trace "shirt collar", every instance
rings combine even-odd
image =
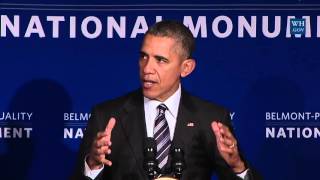
[[[177,118],[179,105],[181,96],[181,84],[179,84],[179,86],[175,93],[171,95],[168,99],[163,102],[156,100],[152,100],[146,97],[144,97],[144,105],[149,106],[153,106],[151,107],[157,108],[158,106],[159,105],[163,103],[164,104],[167,106],[168,110],[172,115],[173,117]]]

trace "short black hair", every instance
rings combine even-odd
[[[163,37],[167,37],[175,39],[179,44],[180,42],[182,52],[182,56],[186,56],[183,58],[192,58],[192,54],[195,49],[195,40],[192,33],[191,32],[185,25],[179,22],[172,20],[166,20],[158,22],[151,27],[150,27],[146,33],[146,35],[151,35]]]

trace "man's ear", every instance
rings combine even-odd
[[[185,77],[192,73],[195,68],[196,64],[195,60],[193,59],[187,59],[183,61],[181,65],[181,77]]]

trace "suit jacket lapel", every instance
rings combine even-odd
[[[194,109],[190,100],[189,97],[188,93],[184,91],[182,91],[181,98],[180,102],[179,107],[176,125],[174,133],[173,144],[175,146],[179,147],[184,146],[183,142],[187,142],[186,140],[189,136],[186,135],[186,133],[190,132],[190,127],[188,127],[188,124],[193,123],[192,126],[195,123],[193,118],[192,109],[194,110]]]
[[[143,172],[142,166],[143,162],[143,150],[145,138],[147,137],[144,112],[143,102],[143,98],[142,94],[140,90],[139,90],[135,92],[134,92],[125,104],[124,104],[122,112],[120,114],[120,119],[121,125],[126,136],[134,157],[137,162],[138,168],[140,168],[140,171]]]

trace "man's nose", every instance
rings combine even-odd
[[[142,66],[143,70],[143,73],[146,74],[150,74],[154,72],[154,64],[152,60],[152,59],[149,58],[148,60],[147,58],[143,64],[143,68]]]

